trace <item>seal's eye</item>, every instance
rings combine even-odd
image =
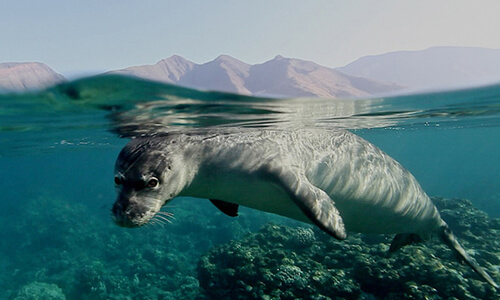
[[[119,176],[115,176],[114,179],[115,186],[116,185],[120,185],[122,184],[122,180]]]
[[[147,182],[147,186],[153,188],[157,186],[159,182],[158,179],[153,177],[154,178],[152,178]]]

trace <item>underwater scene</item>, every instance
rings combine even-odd
[[[361,99],[285,99],[263,98],[187,89],[177,86],[112,75],[104,75],[67,82],[38,92],[0,94],[0,225],[0,299],[353,299],[499,299],[498,289],[464,262],[437,235],[390,252],[394,234],[371,234],[347,232],[347,238],[339,240],[326,233],[319,226],[241,206],[236,217],[227,216],[227,211],[206,199],[178,197],[167,203],[151,222],[136,228],[119,227],[113,220],[113,205],[117,199],[115,162],[121,150],[132,139],[204,132],[263,132],[271,130],[285,132],[347,130],[375,145],[410,171],[432,200],[458,241],[496,283],[500,283],[500,85],[461,90]]]

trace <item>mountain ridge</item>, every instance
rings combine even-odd
[[[44,63],[36,62],[11,62],[7,63],[0,63],[0,91],[9,92],[13,92],[27,90],[40,89],[66,81],[65,77],[57,73]]]
[[[311,61],[283,57],[279,55],[265,62],[251,65],[228,55],[223,54],[211,61],[200,64],[188,60],[178,55],[159,60],[156,64],[129,67],[110,71],[103,74],[118,74],[136,77],[203,90],[212,90],[250,95],[280,97],[309,97],[350,98],[369,97],[400,93],[422,92],[428,90],[441,90],[473,87],[500,82],[500,49],[491,49],[475,47],[432,47],[424,50],[414,51],[398,51],[363,57],[345,66],[338,68],[325,67]],[[57,73],[44,63],[0,63],[0,91],[7,92],[40,89],[66,80],[63,76]]]
[[[410,51],[397,51],[362,57],[357,60],[337,69],[344,73],[369,79],[375,78],[381,80],[389,81],[408,86],[413,90],[466,88],[500,82],[500,49],[492,49],[476,47],[460,47],[442,46],[440,47],[432,47],[424,50]]]
[[[400,90],[404,87],[394,84],[373,80],[369,80],[345,74],[339,71],[319,65],[313,62],[289,58],[278,55],[273,59],[260,64],[251,65],[227,55],[221,55],[212,61],[202,64],[196,64],[182,58],[185,65],[189,64],[190,68],[178,69],[171,69],[163,67],[173,65],[173,61],[180,60],[180,56],[171,56],[152,65],[135,66],[108,72],[110,74],[119,74],[133,76],[162,82],[173,83],[188,87],[209,90],[213,90],[250,95],[288,97],[314,97],[347,98],[372,96]],[[170,75],[175,72],[179,75],[173,81]]]

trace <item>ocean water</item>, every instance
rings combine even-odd
[[[278,233],[295,228],[311,228],[302,223],[244,208],[239,218],[230,218],[223,215],[206,200],[186,198],[176,199],[166,210],[175,214],[172,223],[135,229],[120,228],[111,222],[110,209],[114,201],[113,167],[118,153],[130,138],[160,132],[186,131],[207,127],[293,130],[299,128],[346,128],[373,143],[398,161],[412,173],[430,196],[451,199],[468,199],[474,208],[486,213],[480,217],[495,225],[500,215],[500,84],[472,89],[356,100],[259,98],[214,92],[204,92],[118,76],[98,76],[65,83],[43,91],[19,94],[0,94],[0,223],[2,227],[0,245],[0,299],[113,299],[201,299],[218,297],[199,284],[206,271],[200,257],[208,257],[237,241],[241,247],[251,234],[269,234],[269,226],[263,232],[258,230],[272,221]],[[453,292],[428,284],[432,289],[420,289],[419,293],[443,298],[450,295],[493,299],[496,295],[473,273],[461,274],[462,282],[452,283],[460,291]],[[341,294],[346,298],[373,299],[391,298],[391,294],[373,291],[373,287],[353,281],[359,292]],[[295,295],[280,294],[279,290],[286,290],[286,284],[279,283],[277,290],[261,289],[260,299],[307,298],[309,282]],[[498,279],[500,248],[495,248],[480,263],[488,263],[488,269]],[[254,297],[241,293],[220,292],[220,298],[256,298],[257,288],[238,280],[232,285],[254,291]],[[477,252],[480,246],[468,241],[465,245]],[[435,261],[454,260],[449,257],[432,257]],[[282,274],[284,269],[269,268],[271,273]],[[295,261],[300,260],[301,251],[294,251]],[[263,279],[255,279],[262,285],[273,284]],[[408,286],[400,295],[410,295]],[[208,289],[218,286],[218,282],[211,282]],[[489,228],[498,236],[500,228]],[[419,280],[405,278],[405,284]],[[427,249],[425,242],[416,249]]]

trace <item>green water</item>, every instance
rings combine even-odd
[[[167,210],[174,213],[175,219],[171,224],[134,229],[119,228],[111,222],[110,209],[115,197],[113,182],[114,162],[118,153],[131,137],[161,132],[184,131],[202,127],[251,128],[258,130],[273,128],[288,130],[305,127],[341,127],[351,130],[381,148],[412,172],[430,196],[469,199],[475,207],[485,211],[492,219],[500,216],[500,85],[468,90],[386,98],[349,100],[309,99],[270,99],[191,90],[178,87],[114,76],[101,76],[67,83],[41,92],[0,96],[0,187],[2,191],[0,217],[2,226],[0,248],[0,298],[7,299],[25,295],[52,295],[52,300],[63,295],[68,299],[188,299],[209,297],[199,285],[199,274],[196,269],[201,256],[217,245],[240,239],[270,222],[286,225],[295,228],[304,224],[244,208],[238,218],[230,218],[222,214],[206,200],[192,199],[175,199]],[[476,291],[469,291],[472,296],[486,294]],[[492,249],[498,259],[500,251]],[[476,286],[484,288],[478,280]]]

